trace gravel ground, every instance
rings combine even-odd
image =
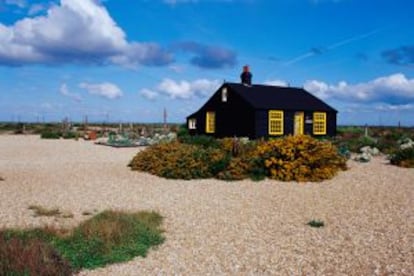
[[[0,139],[0,176],[5,180],[0,182],[0,228],[41,226],[46,224],[70,227],[87,218],[82,212],[97,212],[109,209],[132,211],[143,210],[155,210],[164,216],[165,243],[150,252],[146,258],[138,257],[129,262],[112,265],[92,271],[81,271],[81,275],[284,275],[414,275],[414,169],[404,169],[389,165],[384,157],[377,157],[372,162],[361,164],[349,160],[349,170],[341,173],[334,179],[320,183],[302,183],[269,181],[253,182],[249,180],[233,182],[226,182],[212,179],[192,181],[167,180],[143,173],[133,172],[126,166],[139,149],[135,148],[119,149],[96,145],[88,141],[58,140],[42,140],[36,136],[14,136],[2,135]],[[28,205],[39,205],[49,208],[57,207],[61,210],[73,213],[73,218],[60,218],[34,217]],[[324,220],[324,228],[311,228],[305,224],[312,219]]]

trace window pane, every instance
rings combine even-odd
[[[270,135],[283,135],[283,111],[274,110],[270,110],[268,114],[268,130]]]
[[[317,135],[325,135],[326,133],[326,113],[324,112],[315,112],[313,115],[313,133]]]

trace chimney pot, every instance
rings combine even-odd
[[[252,75],[251,73],[248,65],[244,65],[246,66],[243,66],[243,71],[241,75],[240,76],[242,85],[243,84],[249,86],[251,86],[252,82]]]

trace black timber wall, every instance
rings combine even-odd
[[[196,114],[190,118],[196,118],[197,122],[197,130],[189,130],[190,134],[199,134],[209,135],[220,138],[225,137],[244,137],[255,138],[254,123],[254,111],[250,105],[236,93],[234,93],[228,86],[227,102],[222,102],[221,93],[221,89],[219,89]],[[206,113],[210,111],[215,112],[215,123],[216,129],[215,133],[210,134],[205,132],[206,130]]]

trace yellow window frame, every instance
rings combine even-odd
[[[316,135],[326,135],[327,131],[326,124],[327,126],[326,117],[326,112],[314,112],[313,115],[313,134]]]
[[[206,113],[206,133],[215,133],[215,112],[210,111]]]
[[[269,110],[268,115],[268,127],[269,135],[283,135],[284,133],[284,112],[280,110]]]

